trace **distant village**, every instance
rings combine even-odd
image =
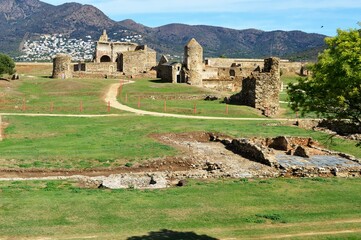
[[[74,38],[69,38],[61,34],[43,34],[26,40],[22,43],[21,50],[23,54],[15,58],[15,61],[20,62],[51,62],[54,56],[59,53],[64,53],[68,54],[72,56],[72,61],[92,61],[94,57],[95,45],[97,40],[94,39],[89,35],[83,37],[78,39]],[[127,42],[142,43],[143,39],[143,36],[134,32],[126,30],[120,30],[119,32],[115,32],[109,35],[111,36],[110,41],[118,41]]]

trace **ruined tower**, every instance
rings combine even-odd
[[[281,82],[280,79],[280,60],[277,58],[269,58],[264,60],[264,66],[263,70],[259,69],[251,73],[251,75],[244,79],[242,83],[242,88],[241,92],[230,97],[229,102],[237,104],[247,105],[248,106],[253,107],[262,111],[264,115],[271,116],[277,114],[279,107],[279,98]]]
[[[185,76],[186,82],[190,84],[191,85],[202,86],[202,82],[203,60],[203,49],[201,45],[193,38],[187,43],[187,44],[184,49],[184,61],[183,63],[185,67]]]
[[[73,75],[71,67],[71,56],[66,54],[57,54],[53,59],[53,71],[52,78],[65,79],[74,77],[73,76]]]

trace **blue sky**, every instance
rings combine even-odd
[[[75,2],[94,5],[101,10],[112,19],[118,21],[126,19],[130,19],[150,27],[156,27],[171,23],[181,23],[193,25],[209,25],[227,27],[237,29],[241,29],[254,28],[266,31],[279,30],[299,30],[310,33],[318,33],[330,36],[335,36],[337,28],[345,29],[354,28],[358,28],[357,22],[361,21],[361,0],[241,0],[174,0],[170,1],[152,0],[75,0]],[[54,5],[58,5],[70,1],[64,0],[41,0]]]

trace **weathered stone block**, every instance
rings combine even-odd
[[[289,142],[287,138],[283,136],[279,136],[279,137],[274,138],[272,142],[269,146],[269,147],[277,150],[286,151],[290,148],[290,146]]]
[[[298,156],[306,158],[309,158],[309,154],[306,148],[302,146],[297,146],[297,147],[294,152],[294,156]]]

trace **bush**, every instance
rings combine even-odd
[[[0,77],[3,74],[7,74],[11,75],[15,73],[15,64],[13,60],[9,56],[0,53]]]

